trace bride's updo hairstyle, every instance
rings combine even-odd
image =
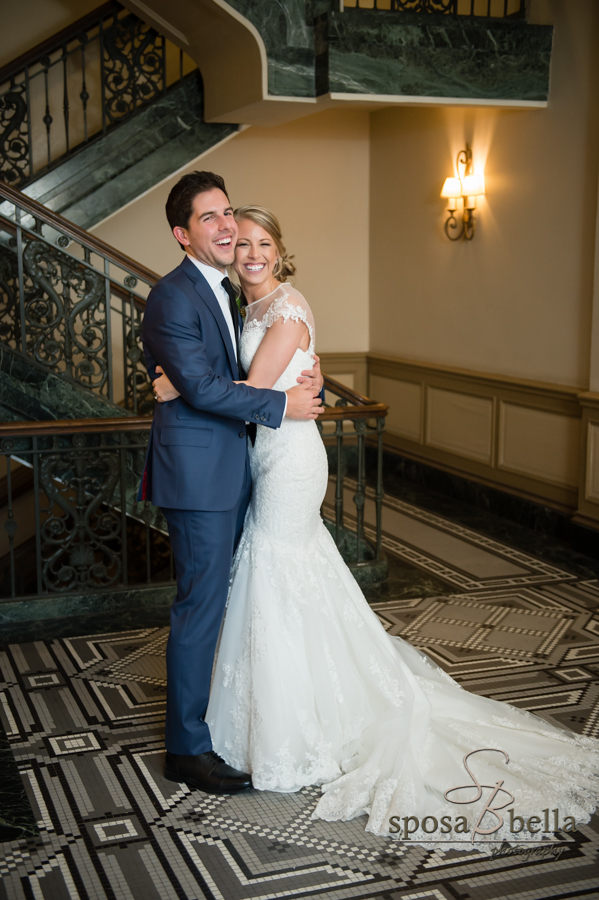
[[[281,229],[279,221],[273,213],[262,207],[249,205],[237,208],[234,212],[236,221],[249,220],[260,226],[270,235],[274,242],[277,250],[278,259],[273,270],[273,276],[279,281],[284,282],[296,273],[296,267],[291,261],[294,257],[289,255],[283,242]]]

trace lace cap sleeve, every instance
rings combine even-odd
[[[274,324],[279,319],[299,321],[304,323],[308,329],[310,337],[310,354],[314,351],[315,336],[314,319],[310,307],[301,293],[290,285],[282,284],[274,293],[247,307],[245,327],[256,325],[267,328]]]

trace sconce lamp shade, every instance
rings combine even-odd
[[[444,198],[461,198],[463,193],[460,179],[456,177],[449,177],[445,179],[445,181],[440,196]]]
[[[461,188],[461,195],[465,197],[471,197],[484,195],[485,191],[484,180],[484,176],[479,174],[464,175]]]

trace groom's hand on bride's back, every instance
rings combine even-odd
[[[312,381],[307,379],[306,381],[286,391],[287,401],[287,407],[285,415],[287,418],[303,420],[308,419],[316,419],[320,413],[324,411],[322,405],[322,400],[319,393],[313,386]]]

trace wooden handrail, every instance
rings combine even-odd
[[[330,390],[345,399],[351,402],[352,405],[360,406],[361,405],[369,405],[374,402],[370,399],[349,388],[345,385],[328,376],[324,376],[325,385],[324,386],[326,390]]]
[[[351,389],[325,374],[324,379],[325,390],[330,390],[348,401],[352,405],[327,407],[318,420],[327,421],[347,419],[353,420],[367,418],[376,418],[385,417],[388,413],[388,405],[376,402]]]
[[[37,422],[22,422],[0,423],[0,439],[23,437],[46,436],[65,434],[142,431],[151,429],[153,418],[148,416],[127,416],[100,418],[53,420]],[[369,418],[378,418],[386,416],[388,411],[388,405],[370,401],[356,394],[363,402],[358,405],[343,407],[327,407],[319,417],[319,421],[355,420]]]
[[[43,436],[49,436],[63,434],[88,433],[123,432],[149,430],[152,424],[152,417],[146,416],[125,416],[118,417],[54,420],[27,422],[0,423],[0,440],[8,438]]]
[[[371,403],[358,406],[334,407],[329,407],[325,408],[323,413],[319,415],[318,421],[360,420],[361,419],[382,418],[387,416],[389,407],[385,404],[381,403]]]
[[[153,284],[157,282],[161,276],[117,250],[113,247],[54,212],[4,182],[0,180],[0,197],[12,203],[61,232],[69,236],[105,258],[139,278]],[[2,217],[7,222],[11,221]]]
[[[25,52],[7,64],[0,68],[0,84],[7,81],[27,66],[36,63],[40,58],[61,48],[63,44],[76,37],[80,32],[84,32],[95,25],[103,18],[113,13],[117,13],[123,9],[122,5],[114,0],[109,1],[67,26],[63,29]]]

